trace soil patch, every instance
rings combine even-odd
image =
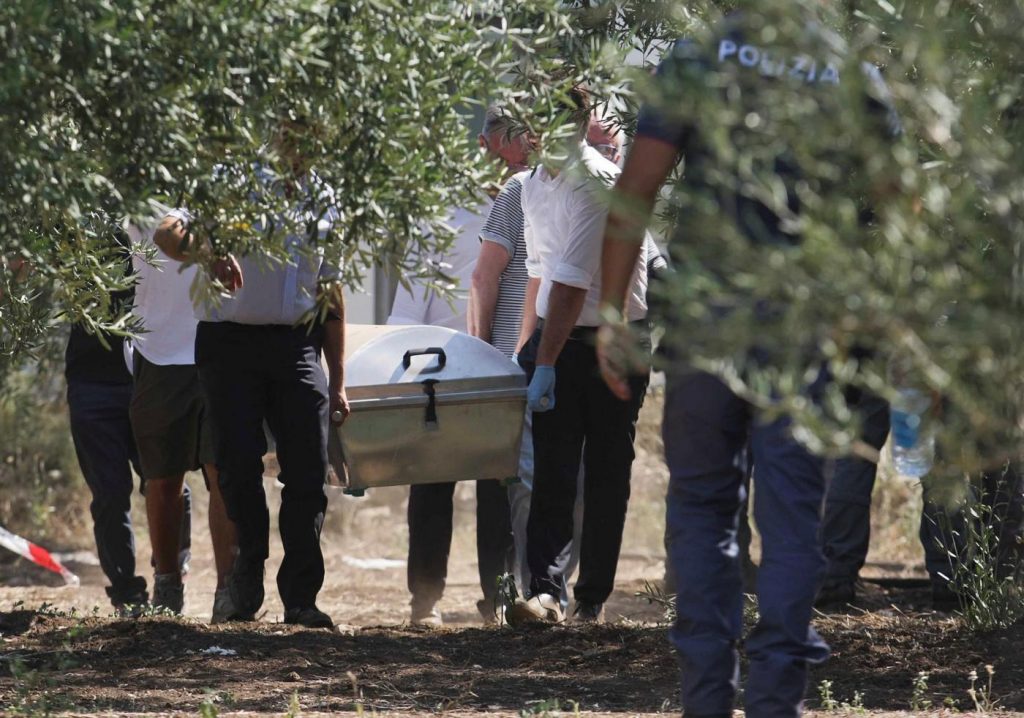
[[[229,711],[284,712],[295,700],[304,711],[436,712],[461,711],[550,712],[557,703],[566,710],[639,713],[678,712],[676,661],[666,637],[666,626],[625,622],[601,626],[518,629],[491,627],[430,630],[407,627],[343,627],[335,632],[305,630],[273,623],[209,626],[195,621],[156,617],[122,620],[19,611],[0,615],[4,642],[0,660],[9,668],[0,679],[0,704],[10,706],[44,703],[81,712],[197,712],[205,701]],[[968,675],[974,669],[986,681],[985,665],[994,666],[993,695],[1003,710],[1024,710],[1024,626],[988,635],[966,633],[954,616],[889,608],[872,611],[853,610],[819,617],[815,624],[833,647],[833,659],[813,671],[808,705],[822,707],[819,686],[829,680],[832,699],[874,710],[907,711],[914,695],[914,679],[924,673],[926,685],[916,697],[934,707],[973,710]],[[913,596],[890,593],[887,598],[902,600]]]

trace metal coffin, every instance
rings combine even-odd
[[[488,343],[451,329],[429,326],[348,326],[346,332],[345,385],[352,412],[342,428],[337,430],[347,470],[347,490],[356,492],[373,487],[484,479],[510,479],[517,474],[526,398],[525,376],[520,368]],[[331,457],[339,478],[346,474],[338,465],[341,457]]]

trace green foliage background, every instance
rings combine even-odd
[[[604,47],[645,49],[681,34],[705,42],[724,11],[739,10],[750,20],[752,44],[810,52],[807,22],[819,22],[846,49],[837,112],[800,102],[783,85],[768,93],[753,117],[739,92],[727,99],[708,80],[671,97],[645,73],[603,64],[608,92],[629,130],[638,101],[650,102],[702,126],[724,166],[757,166],[757,157],[778,137],[793,150],[806,181],[801,188],[803,242],[799,247],[751,246],[716,205],[683,226],[672,226],[679,208],[696,201],[682,174],[666,193],[660,218],[678,234],[673,249],[680,271],[664,292],[677,324],[672,338],[691,362],[714,369],[752,400],[770,410],[790,410],[800,419],[800,436],[818,450],[868,450],[858,444],[856,419],[841,400],[841,390],[853,385],[892,397],[897,385],[918,384],[940,395],[940,474],[954,476],[1021,460],[1024,423],[1024,311],[1024,181],[1024,140],[1020,116],[1024,70],[1018,34],[1024,23],[1023,3],[915,2],[820,3],[814,0],[753,0],[730,3],[574,3],[593,20],[591,37],[611,35]],[[863,97],[879,94],[856,65],[864,60],[881,68],[904,130],[898,142],[880,139],[876,121],[864,110]],[[840,382],[820,407],[809,402],[802,391],[816,372],[821,353]],[[749,121],[771,130],[742,147],[735,144],[735,130]],[[771,189],[775,177],[754,171],[744,192]],[[752,345],[773,355],[772,368],[748,361]],[[770,320],[750,309],[758,303],[777,309]],[[870,208],[873,217],[865,226],[863,209]]]
[[[1020,458],[1024,366],[1021,359],[1024,189],[1020,109],[1024,64],[1018,34],[1024,23],[1022,0],[983,4],[966,0],[664,2],[588,0],[456,3],[438,0],[268,0],[258,3],[132,0],[14,1],[0,5],[0,250],[30,263],[30,273],[8,264],[0,273],[0,375],[8,376],[30,355],[43,353],[55,317],[128,332],[131,320],[113,312],[106,297],[125,282],[118,253],[109,249],[110,217],[145,222],[157,203],[190,205],[219,251],[258,251],[280,258],[287,225],[259,234],[250,230],[282,200],[254,194],[253,164],[287,170],[266,143],[283,117],[309,124],[302,149],[336,193],[341,217],[325,248],[346,267],[345,283],[355,285],[374,262],[446,284],[439,267],[409,263],[410,249],[424,246],[427,225],[445,242],[441,221],[447,206],[471,203],[492,171],[476,150],[466,120],[473,103],[517,95],[516,112],[557,160],[557,139],[567,135],[557,104],[573,81],[586,80],[629,133],[640,101],[667,103],[644,69],[625,63],[626,56],[653,64],[670,41],[684,34],[700,38],[728,9],[769,17],[763,41],[800,44],[806,19],[816,15],[848,48],[841,99],[848,109],[809,129],[807,108],[781,101],[765,109],[759,120],[784,132],[808,166],[804,243],[797,249],[749,246],[718,213],[682,229],[675,251],[681,270],[668,290],[688,360],[716,369],[755,402],[796,413],[805,439],[819,450],[858,449],[855,420],[835,393],[819,408],[801,395],[811,369],[807,347],[823,352],[841,382],[892,395],[895,381],[920,383],[946,397],[940,446],[953,473]],[[871,90],[850,71],[863,59],[882,67],[905,130],[899,142],[879,144],[855,97]],[[747,117],[709,96],[685,110],[722,136]],[[706,310],[715,303],[745,307],[758,300],[785,308],[769,325],[748,310],[712,322]],[[660,212],[664,231],[688,199],[685,182],[671,184]],[[771,372],[746,360],[754,342],[782,358]],[[868,198],[875,218],[867,229],[857,215]],[[243,182],[222,182],[216,167],[229,167]],[[873,358],[855,362],[853,347],[872,349]],[[904,378],[893,376],[894,357]]]

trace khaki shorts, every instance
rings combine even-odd
[[[149,362],[137,350],[134,354],[134,384],[129,413],[133,431],[138,449],[143,479],[148,480],[176,477],[186,472],[200,469],[202,465],[215,463],[214,443],[209,419],[204,409],[197,368],[193,365],[157,365]]]

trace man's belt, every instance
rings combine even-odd
[[[573,327],[567,339],[575,341],[583,341],[591,344],[595,344],[595,338],[600,326],[578,326]],[[629,322],[630,327],[640,329],[645,329],[649,326],[646,319]],[[538,317],[537,324],[537,330],[542,331],[545,323],[544,319]]]

